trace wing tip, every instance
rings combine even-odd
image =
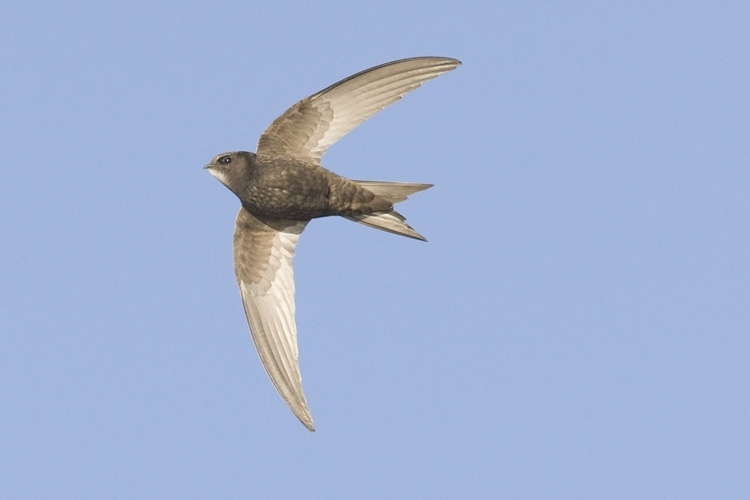
[[[311,432],[315,432],[315,429],[312,417],[307,407],[305,406],[302,408],[292,408],[293,413],[304,426]]]

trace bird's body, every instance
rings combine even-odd
[[[458,66],[461,62],[447,58],[425,57],[394,61],[351,76],[297,103],[275,120],[261,136],[256,153],[240,151],[218,155],[205,167],[240,199],[242,206],[236,220],[234,240],[235,272],[252,336],[262,362],[275,386],[294,413],[308,429],[314,430],[301,384],[294,315],[294,283],[291,263],[299,236],[309,221],[316,218],[338,215],[375,228],[416,239],[424,240],[393,207],[411,194],[429,188],[430,184],[423,184],[349,180],[320,166],[320,158],[328,147],[360,123],[424,82]]]
[[[246,209],[255,215],[280,219],[303,220],[336,215],[346,216],[359,215],[393,209],[393,204],[384,198],[378,196],[356,182],[338,175],[312,162],[282,155],[258,155],[247,152],[236,152],[222,155],[231,159],[234,178],[228,187],[235,193]]]

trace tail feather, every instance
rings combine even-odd
[[[428,241],[404,221],[405,217],[394,210],[385,211],[354,215],[344,215],[347,219],[381,230],[423,241]],[[430,188],[432,184],[401,183],[397,182],[366,181],[354,181],[379,197],[384,199],[393,204],[404,201],[412,194]]]
[[[394,204],[405,201],[409,195],[429,188],[433,186],[432,184],[405,183],[395,182],[369,181],[355,180],[355,182],[370,191],[374,194],[385,199]]]
[[[428,241],[405,222],[405,218],[397,212],[393,210],[389,212],[378,212],[369,214],[349,216],[351,215],[344,216],[348,219],[362,224],[371,227],[389,232],[423,241]]]

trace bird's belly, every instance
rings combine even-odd
[[[252,186],[249,191],[249,196],[243,199],[243,205],[252,213],[257,216],[261,216],[293,220],[305,220],[332,215],[334,213],[328,208],[327,197],[327,189],[295,189],[287,187],[267,186]]]

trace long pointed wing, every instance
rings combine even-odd
[[[458,60],[439,57],[420,57],[391,62],[363,71],[338,82],[327,88],[295,104],[273,122],[260,137],[257,149],[258,154],[273,153],[320,161],[327,148],[368,118],[427,81],[455,68],[462,63]]]
[[[274,220],[260,220],[242,207],[236,219],[234,239],[234,258],[235,272],[251,334],[262,363],[276,388],[295,415],[309,430],[314,431],[313,423],[302,387],[298,359],[298,350],[296,334],[293,269],[292,261],[299,236],[307,222]]]

